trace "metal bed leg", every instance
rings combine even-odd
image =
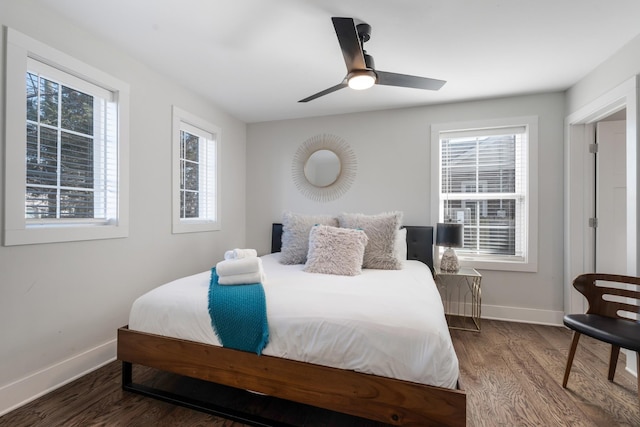
[[[172,404],[181,406],[227,419],[258,427],[295,427],[291,425],[271,420],[255,414],[246,413],[222,406],[158,389],[134,383],[132,376],[133,363],[122,361],[122,388],[123,390],[159,400]]]
[[[132,363],[123,361],[122,364],[122,388],[126,390],[126,387],[131,385],[132,383]]]

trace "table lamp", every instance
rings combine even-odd
[[[460,268],[459,262],[456,254],[454,248],[463,247],[463,224],[452,222],[447,222],[443,223],[437,223],[436,234],[436,245],[441,246],[446,248],[442,256],[440,264],[440,270],[444,272],[458,272]]]

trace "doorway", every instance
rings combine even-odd
[[[596,123],[601,122],[617,113],[624,114],[623,118],[626,122],[626,227],[626,250],[619,253],[626,258],[625,274],[637,275],[639,263],[638,215],[637,210],[640,200],[640,190],[638,168],[640,153],[637,146],[638,134],[638,77],[635,76],[565,118],[565,185],[564,222],[565,226],[564,251],[564,313],[583,313],[586,308],[586,300],[572,286],[573,279],[580,274],[595,271],[596,232],[589,225],[589,219],[594,216],[595,197],[594,180],[596,163],[588,148],[595,142]]]

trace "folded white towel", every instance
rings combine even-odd
[[[257,257],[250,257],[248,258],[230,260],[225,260],[217,263],[216,268],[217,275],[221,277],[242,274],[254,273],[262,271],[262,259]]]
[[[251,284],[260,283],[264,284],[266,280],[266,276],[262,270],[252,273],[241,274],[226,276],[219,276],[218,283],[221,285],[234,285]]]
[[[252,257],[257,257],[257,251],[254,249],[241,249],[237,248],[233,250],[226,251],[224,256],[225,260],[230,260],[247,258]]]

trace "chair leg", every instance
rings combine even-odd
[[[617,365],[618,358],[620,350],[619,346],[612,345],[611,349],[611,353],[609,365],[608,379],[609,381],[613,381]]]
[[[565,372],[563,380],[563,385],[562,383],[563,388],[566,388],[570,372],[577,347],[579,339],[581,334],[576,331],[574,333],[572,342],[568,356]]]

